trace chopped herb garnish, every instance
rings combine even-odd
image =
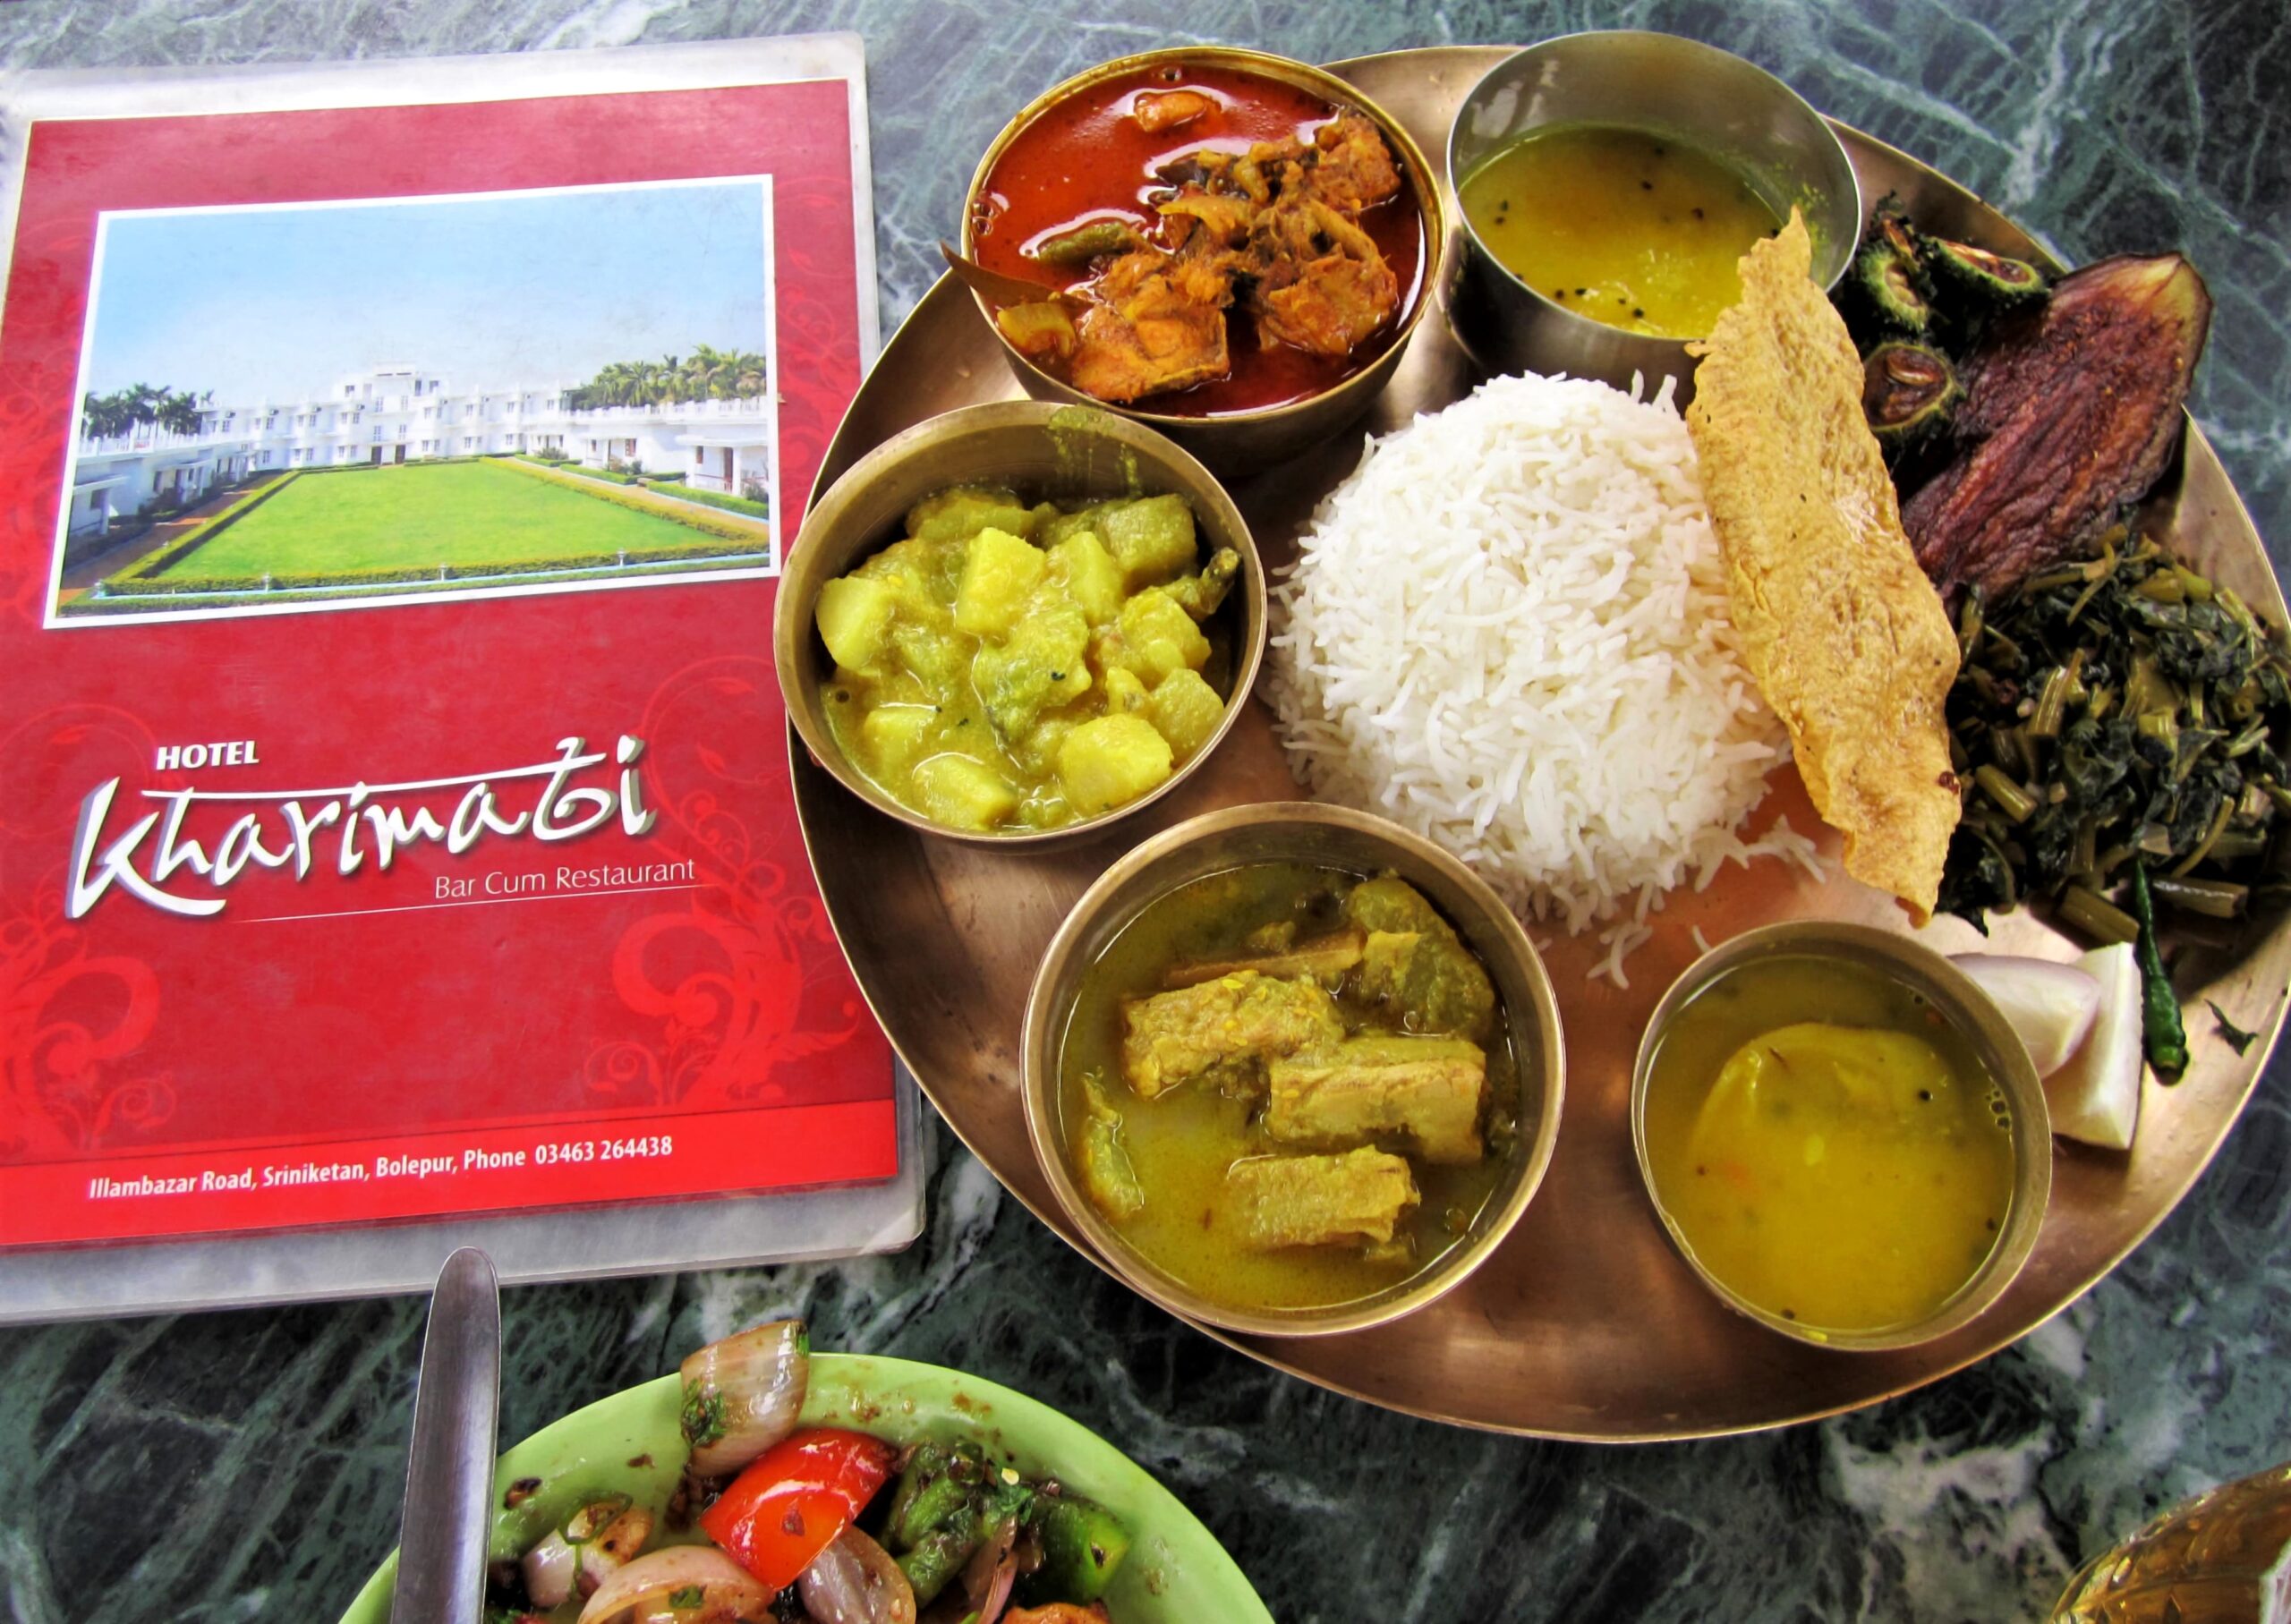
[[[720,1441],[727,1430],[725,1400],[721,1392],[706,1390],[694,1384],[686,1384],[680,1413],[681,1429],[686,1440],[695,1448],[706,1448]]]
[[[2207,1006],[2214,1016],[2219,1033],[2239,1057],[2243,1056],[2256,1039],[2256,1033],[2239,1027],[2227,1016],[2216,1001],[2207,1000]]]

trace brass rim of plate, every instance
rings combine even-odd
[[[1021,1040],[1022,1092],[1027,1135],[1058,1203],[1109,1267],[1135,1289],[1173,1314],[1244,1334],[1296,1338],[1361,1331],[1392,1322],[1434,1302],[1466,1280],[1505,1240],[1536,1195],[1554,1152],[1564,1095],[1565,1050],[1555,991],[1537,953],[1511,909],[1461,861],[1395,823],[1341,806],[1306,801],[1235,805],[1184,821],[1135,847],[1096,880],[1069,911],[1044,953],[1026,1001]],[[1516,1142],[1512,1170],[1475,1219],[1472,1233],[1405,1280],[1363,1298],[1314,1307],[1241,1308],[1211,1299],[1145,1257],[1101,1214],[1077,1184],[1063,1139],[1060,1056],[1078,982],[1101,952],[1144,910],[1180,885],[1243,864],[1277,861],[1341,862],[1349,868],[1392,867],[1411,883],[1445,892],[1431,898],[1486,966],[1498,989],[1521,1081],[1520,1119],[1533,1099],[1536,1126]],[[1208,865],[1125,896],[1147,872],[1215,844],[1231,842]],[[1349,847],[1347,855],[1310,846],[1316,838]],[[1349,854],[1371,851],[1381,862],[1363,864]]]
[[[1897,1355],[1850,1358],[1764,1333],[1705,1293],[1714,1321],[1679,1344],[1618,1297],[1611,1317],[1536,1299],[1481,1304],[1479,1277],[1458,1294],[1473,1323],[1464,1331],[1446,1321],[1455,1299],[1365,1338],[1266,1339],[1191,1322],[1236,1351],[1329,1390],[1427,1420],[1532,1437],[1614,1444],[1733,1435],[1835,1416],[1897,1396],[1957,1372],[2008,1345],[2102,1280],[2176,1208],[2235,1126],[2287,1021],[2280,985],[2291,934],[2281,931],[2202,984],[2202,991],[2265,999],[2256,1045],[2229,1060],[2219,1039],[2193,1031],[2198,1063],[2166,1101],[2172,1116],[2121,1158],[2067,1147],[2058,1159],[2048,1237],[1996,1308],[1954,1336]],[[949,862],[908,828],[855,816],[833,776],[812,768],[799,732],[789,729],[796,803],[827,912],[853,963],[864,997],[950,1127],[1026,1209],[1114,1278],[1126,1280],[1054,1199],[1009,1088],[1019,1059],[995,1019],[950,1019],[937,974],[903,971],[918,959],[1008,957],[1012,940],[1036,940],[1029,908],[987,906],[990,934],[966,933],[941,903],[891,904],[908,886],[969,888],[992,881],[964,846]],[[934,285],[835,435],[815,490],[915,417],[896,402],[914,387],[919,360],[960,367],[960,387],[933,386],[924,397],[959,404],[1009,398],[1021,387],[951,273]],[[2191,421],[2178,531],[2208,573],[2227,572],[2253,607],[2283,624],[2284,594],[2241,499],[2199,427]],[[1938,213],[1944,232],[2057,271],[2058,260],[2018,225],[1926,163],[1835,118],[1866,195],[1897,190]],[[1387,106],[1406,108],[1427,141],[1452,118],[1452,99],[1518,47],[1439,47],[1359,56],[1332,64]],[[1609,1138],[1605,1100],[1612,1083],[1619,1118],[1627,1118],[1630,1049],[1611,1080],[1597,1025],[1582,1034],[1599,1069],[1570,1095],[1581,1117],[1573,1162],[1616,1152],[1622,1186],[1582,1218],[1642,1233],[1671,1272],[1679,1265]],[[1521,1340],[1492,1365],[1473,1351],[1497,1327]],[[1038,954],[1026,949],[1008,1008],[1022,1010]],[[1260,524],[1288,508],[1268,507],[1261,481],[1241,488]],[[1225,795],[1228,768],[1212,769],[1195,795]],[[1410,410],[1445,404],[1407,384]],[[1058,896],[1079,897],[1079,877],[1049,881]],[[1486,1271],[1514,1284],[1501,1251]],[[1633,1267],[1648,1262],[1636,1242],[1619,1254]],[[1632,1384],[1642,1376],[1665,1382],[1659,1396]],[[1229,736],[1220,761],[1247,756]],[[1741,1324],[1740,1338],[1724,1335],[1718,1319]],[[1621,1382],[1592,1367],[1620,1365]]]
[[[1737,935],[1695,959],[1673,982],[1653,1010],[1639,1042],[1631,1081],[1630,1127],[1635,1160],[1648,1200],[1674,1248],[1704,1286],[1739,1314],[1793,1339],[1844,1352],[1890,1352],[1929,1343],[1964,1326],[1992,1305],[2016,1278],[2034,1249],[2048,1202],[2052,1165],[2048,1109],[2042,1084],[2024,1046],[1991,999],[1942,956],[1906,937],[1842,922],[1801,919],[1759,927]],[[1690,1001],[1730,973],[1751,963],[1816,956],[1844,957],[1917,991],[1969,1039],[2005,1097],[2012,1121],[2013,1182],[2006,1220],[1981,1265],[1932,1313],[1915,1322],[1872,1330],[1827,1329],[1789,1319],[1749,1301],[1710,1272],[1658,1195],[1648,1144],[1646,1106],[1656,1055],[1674,1020]]]
[[[1267,636],[1267,584],[1248,525],[1221,482],[1192,455],[1148,426],[1101,409],[1026,399],[962,407],[921,422],[881,443],[838,480],[808,512],[779,582],[773,624],[773,661],[790,718],[809,752],[848,790],[883,814],[926,835],[1001,847],[1035,847],[1080,842],[1173,792],[1217,751],[1247,706],[1260,668]],[[824,582],[889,543],[885,527],[899,518],[881,510],[881,489],[897,489],[917,467],[926,470],[916,493],[995,476],[1007,470],[979,462],[966,447],[987,437],[1029,434],[1094,436],[1116,448],[1126,469],[1187,498],[1209,547],[1231,546],[1242,558],[1240,588],[1227,599],[1238,611],[1231,685],[1219,725],[1209,739],[1154,789],[1093,817],[1049,829],[965,829],[941,824],[898,801],[848,761],[829,727],[818,684],[832,667],[813,625],[815,607]]]
[[[1321,393],[1282,404],[1206,417],[1163,412],[1095,399],[1035,364],[1004,339],[987,299],[973,288],[970,296],[1006,358],[1041,389],[1079,404],[1086,403],[1167,431],[1213,431],[1221,427],[1279,423],[1307,411],[1334,413],[1334,403],[1365,403],[1384,387],[1435,298],[1448,230],[1442,187],[1417,142],[1402,124],[1357,87],[1316,65],[1234,46],[1174,47],[1117,58],[1077,73],[1039,95],[1005,124],[982,157],[965,195],[960,239],[963,256],[977,262],[976,210],[993,167],[1012,142],[1041,115],[1062,100],[1111,79],[1169,64],[1196,64],[1232,68],[1310,91],[1334,105],[1352,107],[1373,120],[1400,158],[1423,234],[1422,259],[1410,307],[1392,332],[1386,350],[1360,370]]]

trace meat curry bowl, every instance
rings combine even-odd
[[[1223,740],[1253,684],[1266,638],[1265,580],[1245,521],[1218,482],[1196,460],[1148,428],[1098,410],[1023,399],[962,408],[906,429],[854,464],[807,514],[779,583],[773,629],[775,667],[792,720],[810,753],[860,800],[923,832],[988,845],[1043,846],[1086,838],[1180,785]]]
[[[1084,72],[1039,97],[1010,122],[980,160],[961,225],[964,254],[996,276],[1040,287],[1040,297],[1021,302],[975,293],[1022,387],[1035,397],[1099,404],[1151,424],[1224,473],[1253,472],[1326,438],[1358,418],[1392,375],[1431,297],[1446,231],[1438,179],[1403,127],[1343,81],[1304,64],[1239,48],[1188,47],[1124,57]]]
[[[1159,1305],[1190,1319],[1245,1333],[1295,1337],[1351,1331],[1388,1322],[1434,1301],[1469,1276],[1515,1226],[1547,1169],[1560,1122],[1564,1049],[1551,982],[1517,921],[1487,887],[1449,855],[1383,819],[1328,804],[1280,802],[1230,808],[1192,819],[1144,843],[1108,870],[1078,901],[1051,943],[1027,1001],[1021,1050],[1028,1134],[1059,1204],[1118,1274]]]

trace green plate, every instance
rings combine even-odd
[[[1120,1451],[1068,1417],[1022,1394],[960,1373],[897,1358],[818,1353],[812,1358],[805,1424],[851,1426],[897,1441],[975,1442],[1029,1476],[1049,1476],[1109,1508],[1131,1530],[1135,1542],[1105,1601],[1118,1624],[1186,1624],[1212,1618],[1231,1624],[1271,1624],[1270,1615],[1231,1557],[1172,1494]],[[607,1490],[626,1492],[657,1510],[677,1485],[686,1451],[678,1426],[679,1380],[672,1374],[615,1394],[541,1430],[503,1455],[497,1469],[495,1505],[521,1479],[538,1478],[541,1485],[515,1509],[497,1511],[490,1544],[496,1558],[515,1558],[581,1503]],[[393,1551],[343,1616],[342,1624],[387,1624],[397,1558]]]

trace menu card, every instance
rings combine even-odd
[[[0,1278],[15,1314],[403,1288],[486,1224],[512,1279],[899,1244],[915,1232],[914,1111],[822,907],[790,799],[785,716],[768,645],[781,548],[877,337],[858,41],[827,38],[226,73],[19,76],[0,85],[12,218],[0,343]],[[876,1192],[766,1240],[759,1195],[840,1187]],[[312,1237],[381,1226],[398,1238],[332,1252]]]

